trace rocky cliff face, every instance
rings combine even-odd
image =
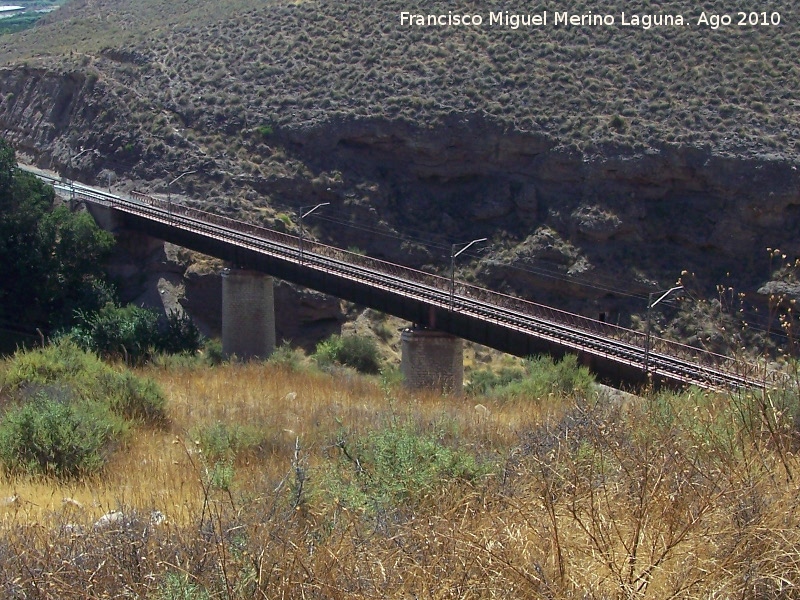
[[[444,242],[489,237],[493,247],[477,261],[477,274],[486,285],[588,314],[640,312],[639,299],[630,300],[626,293],[643,294],[673,283],[685,269],[696,274],[698,283],[709,292],[720,282],[750,292],[770,276],[767,248],[779,248],[792,257],[800,254],[800,175],[795,164],[768,156],[741,158],[716,155],[709,149],[668,146],[637,151],[623,148],[602,148],[590,155],[566,151],[544,138],[501,131],[478,118],[456,117],[436,130],[384,122],[351,122],[288,134],[288,146],[313,159],[319,169],[340,171],[346,179],[337,192],[345,197],[360,184],[373,193],[359,195],[351,204],[368,207],[399,231],[413,231]],[[375,239],[368,250],[395,259],[396,246]],[[428,258],[443,266],[449,247],[437,256],[430,250]]]
[[[454,114],[433,126],[385,119],[333,118],[328,123],[282,128],[263,140],[246,139],[216,150],[187,142],[186,130],[165,136],[128,121],[130,106],[110,81],[75,72],[64,74],[23,68],[0,70],[0,132],[38,164],[76,172],[85,180],[100,179],[111,169],[117,177],[164,192],[167,178],[188,167],[199,170],[193,192],[184,194],[252,218],[272,206],[279,210],[328,201],[332,205],[307,224],[314,235],[343,247],[356,247],[376,257],[442,272],[448,268],[451,244],[490,237],[489,249],[459,257],[459,268],[472,271],[482,284],[570,310],[624,322],[630,312],[642,312],[642,295],[670,284],[685,270],[696,273],[699,285],[711,294],[717,282],[753,293],[771,278],[766,248],[779,248],[790,256],[800,256],[800,176],[795,163],[767,155],[740,157],[718,155],[713,149],[670,145],[640,149],[603,147],[580,153],[563,148],[547,136],[510,131],[476,115]],[[79,142],[95,152],[72,164]],[[271,167],[253,170],[253,160]]]
[[[4,135],[12,141],[34,147],[46,147],[54,142],[57,138],[65,133],[70,124],[76,125],[80,115],[86,117],[86,97],[89,92],[85,75],[76,72],[64,75],[57,75],[41,69],[12,69],[1,70],[3,97],[2,107]]]
[[[58,72],[42,68],[17,67],[0,69],[0,133],[13,143],[21,157],[34,160],[39,166],[52,168],[67,176],[86,181],[107,183],[133,179],[153,178],[164,175],[166,162],[180,170],[180,158],[165,156],[166,146],[159,137],[142,128],[152,122],[149,114],[145,123],[137,122],[136,102],[140,98],[125,81],[101,77],[96,70],[76,70]],[[125,90],[132,95],[126,97]]]

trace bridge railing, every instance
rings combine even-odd
[[[289,258],[299,260],[312,264],[324,257],[387,276],[397,281],[399,288],[403,282],[411,282],[439,292],[439,306],[446,309],[450,306],[451,279],[359,254],[307,239],[301,241],[299,237],[210,212],[162,200],[135,191],[131,195],[134,205],[111,195],[105,199],[109,205],[126,210],[136,210],[136,205],[158,209],[161,218],[172,219],[181,217],[204,224],[209,224],[249,236],[256,242],[270,242],[283,249],[272,249]],[[492,306],[501,318],[518,319],[520,323],[526,318],[541,320],[623,342],[641,350],[648,344],[647,336],[643,333],[519,298],[507,295],[457,280],[452,291],[452,309],[469,309],[470,301]],[[653,355],[661,354],[687,360],[728,373],[751,377],[755,368],[749,363],[703,349],[650,335],[649,350]],[[78,194],[88,201],[97,202],[97,197]]]
[[[457,280],[453,289],[453,310],[464,308],[464,299],[491,305],[517,315],[543,320],[627,343],[644,351],[648,343],[646,334],[641,332],[586,317],[463,282]],[[402,279],[431,287],[447,294],[451,291],[449,279],[315,242],[306,246],[308,252],[333,258]],[[697,363],[715,367],[727,372],[742,373],[749,367],[747,363],[703,349],[650,335],[649,349],[652,354],[664,354],[690,360]]]

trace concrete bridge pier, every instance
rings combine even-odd
[[[463,347],[461,339],[452,335],[432,329],[412,327],[404,329],[401,335],[401,370],[405,386],[411,389],[429,389],[459,395],[463,392]]]
[[[222,344],[223,354],[229,357],[233,355],[241,359],[247,360],[253,358],[267,358],[274,352],[276,343],[273,278],[260,272],[240,269],[224,269],[222,276]]]

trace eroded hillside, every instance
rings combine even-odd
[[[706,291],[721,282],[752,292],[771,276],[766,247],[800,256],[800,180],[797,173],[798,8],[785,2],[769,9],[780,14],[780,25],[707,27],[696,22],[703,9],[688,1],[670,3],[669,13],[685,17],[685,26],[621,27],[619,2],[574,3],[569,12],[616,15],[614,27],[419,27],[400,24],[401,11],[443,15],[454,9],[444,3],[358,2],[126,2],[73,0],[34,30],[1,40],[0,59],[9,65],[0,73],[0,129],[32,160],[89,179],[166,194],[166,183],[182,172],[198,170],[175,190],[187,200],[280,227],[295,228],[297,207],[330,201],[332,206],[313,223],[318,237],[395,261],[438,270],[447,268],[451,243],[489,236],[493,246],[472,260],[476,276],[493,287],[617,321],[641,309],[643,293],[672,282],[684,270],[694,271]],[[525,2],[505,9],[526,13],[565,9]],[[466,2],[458,11],[488,16],[488,7]],[[730,14],[753,10],[749,3],[735,0],[724,8]]]

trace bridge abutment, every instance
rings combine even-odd
[[[405,386],[411,389],[430,389],[460,395],[463,391],[463,347],[461,338],[436,330],[417,328],[406,328],[401,335],[401,370]]]
[[[241,359],[266,358],[274,351],[276,343],[273,278],[260,272],[240,269],[224,269],[222,276],[222,346],[224,356],[235,356]]]

